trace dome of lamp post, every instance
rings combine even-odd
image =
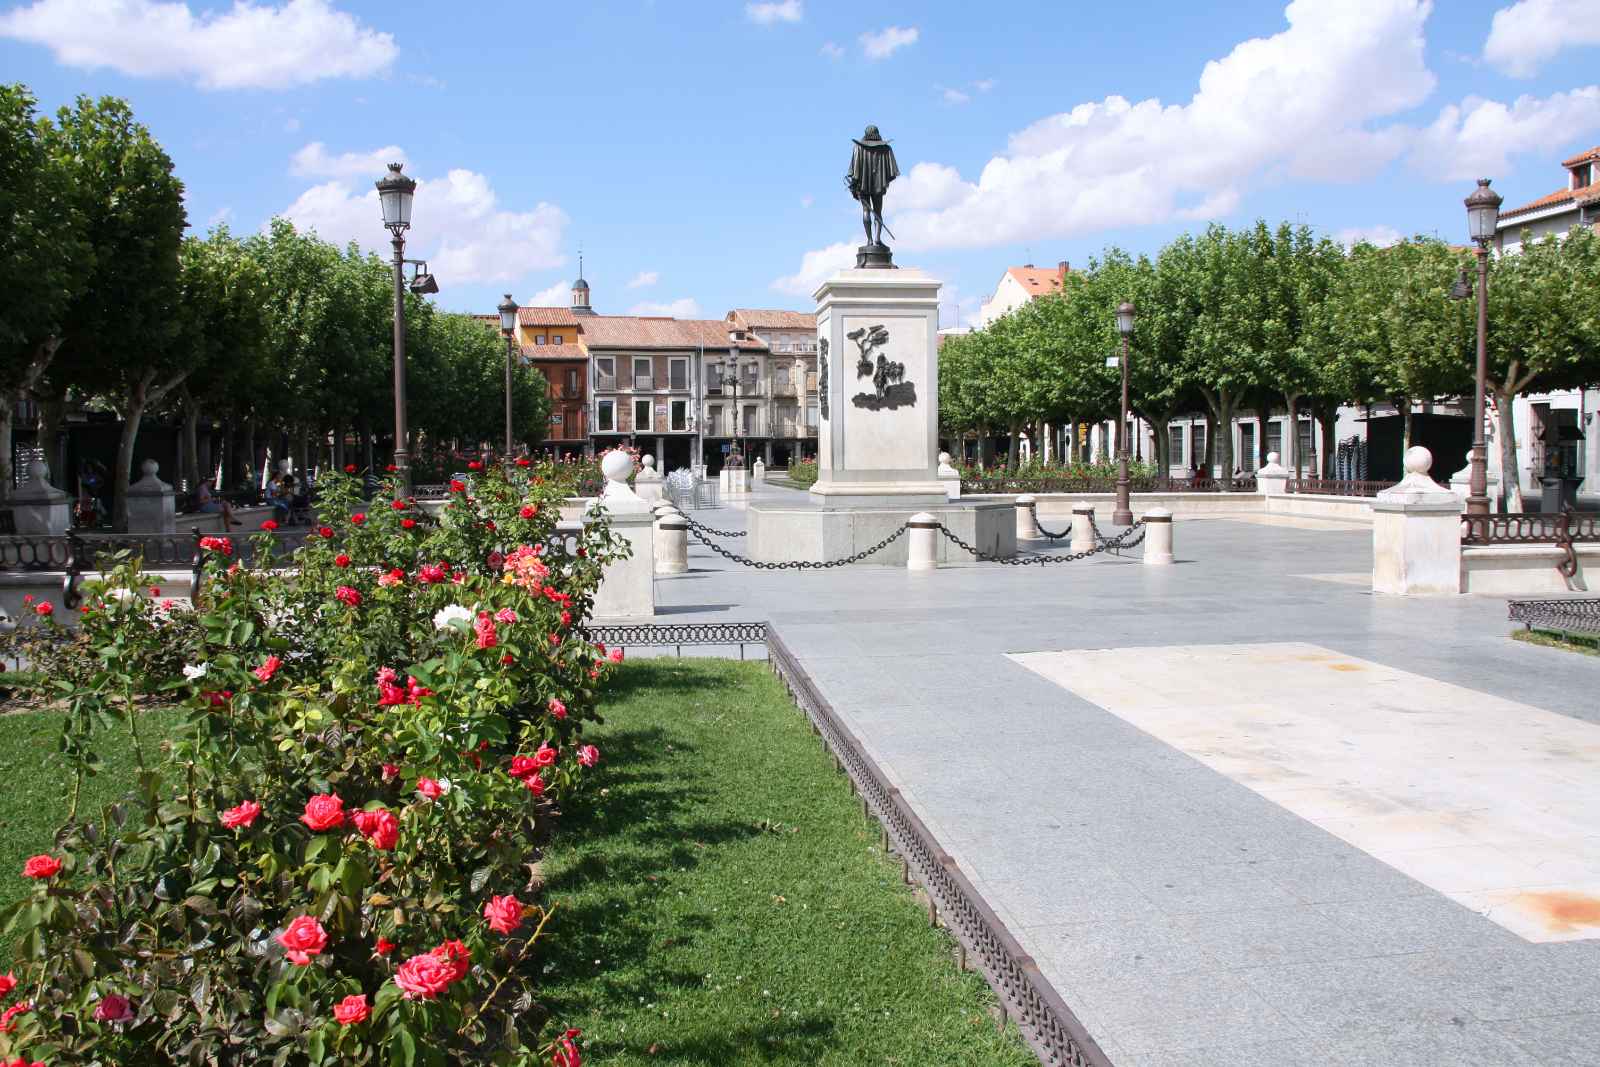
[[[498,307],[500,318],[500,325],[502,332],[508,336],[514,332],[516,325],[519,306],[514,300],[511,294],[507,293],[503,301]]]
[[[410,227],[412,204],[417,184],[415,180],[402,174],[403,163],[388,163],[388,174],[375,183],[379,193],[384,225],[397,235]]]
[[[1130,302],[1123,302],[1118,307],[1116,313],[1116,321],[1118,332],[1125,337],[1130,336],[1133,332],[1136,313],[1135,306]]]
[[[1478,180],[1478,188],[1464,200],[1468,215],[1470,236],[1476,242],[1485,243],[1495,236],[1499,211],[1503,199],[1490,188],[1490,179],[1484,178]]]

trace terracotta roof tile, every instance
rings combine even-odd
[[[581,345],[575,343],[558,345],[523,344],[518,347],[522,357],[526,360],[555,361],[564,361],[568,362],[583,361],[589,357]]]
[[[1508,219],[1570,201],[1575,205],[1587,204],[1600,199],[1600,184],[1578,189],[1561,189],[1523,205],[1508,211],[1502,211],[1499,218],[1502,224]]]
[[[1562,167],[1571,167],[1592,159],[1600,159],[1600,145],[1578,154],[1562,162]]]
[[[578,317],[568,308],[556,307],[521,307],[518,313],[519,324],[526,326],[556,326],[579,325]]]
[[[728,323],[724,320],[683,320],[667,317],[629,316],[595,316],[584,321],[585,344],[590,349],[689,349],[702,347],[726,349],[735,344],[728,339]],[[767,346],[751,338],[736,343],[741,350],[765,351]]]
[[[740,308],[729,313],[726,320],[735,322],[747,329],[797,329],[814,330],[816,325],[816,313],[773,309],[746,309]]]
[[[1062,274],[1059,268],[1040,268],[1029,266],[1007,268],[1007,273],[1020,283],[1025,291],[1035,296],[1059,291],[1063,282]]]

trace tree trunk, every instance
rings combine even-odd
[[[1413,406],[1409,398],[1404,398],[1395,402],[1402,416],[1403,425],[1402,454],[1411,447],[1414,439],[1414,425]]]
[[[254,419],[246,419],[242,428],[242,441],[237,458],[240,464],[238,488],[253,489],[255,482],[256,459],[255,424]]]
[[[1301,465],[1298,426],[1297,394],[1284,394],[1286,412],[1285,433],[1283,443],[1284,458],[1287,461],[1283,465],[1292,471],[1295,478],[1301,477]]]
[[[1266,465],[1269,447],[1268,442],[1268,433],[1271,417],[1271,403],[1260,403],[1255,408],[1256,424],[1255,457],[1257,469]]]
[[[1018,467],[1019,453],[1019,436],[1020,424],[1013,419],[1009,425],[1009,439],[1007,461],[1006,465],[1008,472],[1015,473]]]
[[[0,500],[9,500],[13,491],[13,480],[15,473],[13,469],[14,414],[18,398],[18,390],[7,390],[0,398],[0,441]]]
[[[370,423],[367,419],[363,418],[358,424],[361,439],[362,461],[364,468],[369,472],[374,470],[375,460],[373,435]]]
[[[182,478],[186,484],[181,487],[190,492],[197,490],[201,480],[201,468],[198,444],[198,432],[199,412],[192,396],[185,391],[183,399],[184,403],[184,417],[182,431],[183,454],[182,461]]]
[[[1335,405],[1328,403],[1321,406],[1321,427],[1322,453],[1321,476],[1325,478],[1332,478],[1334,474],[1334,465],[1337,449],[1336,429],[1337,409]]]
[[[153,372],[135,384],[123,413],[123,421],[114,471],[113,490],[113,528],[120,532],[128,531],[127,495],[131,482],[131,463],[147,400],[149,383],[153,377]]]
[[[1501,460],[1501,479],[1505,511],[1509,513],[1523,511],[1525,506],[1522,494],[1520,476],[1517,459],[1517,446],[1514,422],[1514,395],[1497,390],[1493,394],[1493,400],[1498,417],[1499,431],[1497,436]]]

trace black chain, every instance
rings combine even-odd
[[[773,561],[756,561],[729,551],[705,537],[691,520],[690,530],[701,543],[726,559],[744,566],[765,570],[796,570],[827,569],[858,563],[891,544],[903,535],[908,528],[905,524],[875,545],[852,556],[828,562],[806,561],[777,562]]]
[[[1092,535],[1101,547],[1116,550],[1134,547],[1140,544],[1144,538],[1145,523],[1142,519],[1132,524],[1120,534],[1112,536],[1108,536],[1101,534],[1091,511],[1089,518]],[[1131,540],[1128,539],[1135,531],[1139,531],[1138,537]]]
[[[1093,548],[1065,555],[1047,556],[1042,555],[1003,557],[982,552],[964,541],[942,524],[938,527],[947,539],[983,562],[996,562],[1012,566],[1042,565],[1077,561],[1114,548],[1132,547],[1142,541],[1144,524],[1141,520],[1116,537],[1099,539]],[[1140,534],[1137,539],[1128,540],[1136,531]]]
[[[731,538],[747,537],[747,531],[727,531],[717,530],[704,525],[684,515],[684,520],[689,523],[690,528],[710,535]]]

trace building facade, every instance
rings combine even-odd
[[[550,402],[549,425],[540,449],[545,454],[559,457],[592,454],[593,448],[589,435],[588,360],[578,316],[566,308],[526,307],[519,309],[516,339],[523,360],[544,377]]]
[[[1037,297],[1061,291],[1071,270],[1069,261],[1062,261],[1054,268],[1038,268],[1031,264],[1007,268],[990,298],[981,305],[977,327],[983,328],[1002,316],[1023,306]]]
[[[734,309],[723,319],[730,342],[742,346],[735,361],[708,355],[705,400],[707,437],[720,450],[722,445],[743,437],[742,452],[750,458],[759,455],[768,466],[786,467],[792,459],[815,459],[819,421],[816,322],[814,313],[771,309]]]

